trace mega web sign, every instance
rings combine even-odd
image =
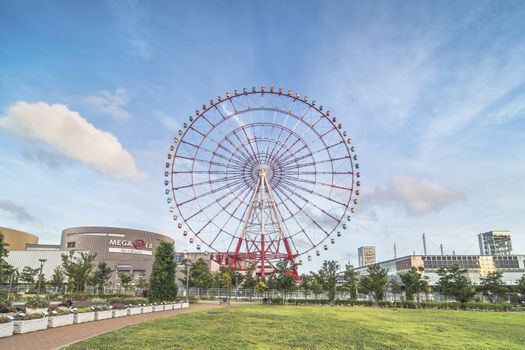
[[[153,255],[153,243],[148,243],[143,240],[139,239],[132,241],[126,240],[110,239],[108,251],[112,253],[124,253],[128,254]]]

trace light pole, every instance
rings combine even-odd
[[[40,264],[40,269],[38,285],[37,294],[37,298],[39,297],[41,285],[42,276],[42,272],[44,264],[47,260],[45,259],[39,259],[41,266]]]

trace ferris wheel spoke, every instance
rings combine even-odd
[[[220,148],[224,150],[230,154],[234,157],[238,158],[242,163],[243,159],[244,158],[239,157],[239,155],[233,152],[222,144],[211,137],[207,134],[205,134],[194,128],[192,128],[192,129],[203,137],[203,142],[205,138],[213,142],[214,143]]]
[[[349,175],[354,173],[352,172],[348,172],[328,171],[302,171],[298,172],[284,171],[281,173],[284,175],[314,175],[319,174],[338,175]]]
[[[177,155],[176,157],[178,158],[195,161],[203,163],[205,163],[222,167],[226,168],[230,168],[231,167],[226,164],[225,164],[209,160],[200,159],[198,158],[194,158],[183,156]]]
[[[229,158],[217,152],[215,152],[204,147],[196,145],[190,142],[183,140],[181,140],[180,143],[183,143],[191,146],[197,149],[198,150],[203,150],[213,155],[228,161],[229,163],[230,161],[239,165],[243,165],[243,163],[239,162],[239,161],[232,158]]]
[[[288,197],[288,200],[294,204],[300,211],[302,214],[307,216],[312,223],[316,226],[328,236],[329,234],[329,232],[328,232],[317,223],[317,221],[312,218],[303,207],[299,206],[291,197]],[[302,196],[297,196],[300,198],[304,200],[308,203],[309,203],[309,201],[304,199]],[[303,227],[300,224],[301,228]],[[283,204],[285,203],[284,201]]]
[[[352,190],[354,189],[345,187],[332,184],[325,183],[313,180],[304,179],[295,177],[287,177],[285,178],[289,181],[296,181],[311,184],[323,186],[340,189],[350,191],[354,191]]]
[[[236,175],[238,176],[230,177],[224,177],[219,179],[203,181],[201,182],[193,183],[186,185],[172,188],[172,190],[176,191],[182,189],[188,188],[191,187],[195,187],[207,184],[211,184],[216,183],[227,181],[234,179],[238,179],[242,178],[242,175]]]
[[[313,152],[311,151],[307,154],[300,157],[294,159],[288,162],[285,162],[291,157],[289,156],[288,156],[282,159],[283,162],[287,163],[282,165],[284,165],[299,161],[310,156],[311,157],[313,158],[313,156],[321,152],[329,151],[332,148],[341,144],[344,144],[344,141],[340,141],[340,142],[330,145]],[[309,148],[309,145],[305,145],[304,147],[297,151],[297,153],[301,152],[304,149]],[[347,156],[350,157],[350,156],[351,155]]]
[[[304,201],[310,204],[314,207],[321,211],[324,214],[328,216],[334,220],[335,222],[339,223],[340,219],[338,219],[333,216],[322,208],[317,205],[311,201],[300,194],[296,192],[295,191],[295,195],[300,198]],[[285,185],[283,185],[284,188],[288,187]]]
[[[352,156],[349,155],[345,156],[334,158],[306,163],[297,164],[294,166],[285,166],[289,164],[293,164],[293,162],[290,162],[286,164],[283,164],[283,169],[288,170],[301,168],[310,166],[314,165],[323,164],[325,163],[332,162],[332,163],[337,161],[346,159],[350,159],[351,157]],[[294,162],[300,160],[305,159],[303,158],[295,160],[294,161]]]
[[[338,204],[346,208],[347,206],[347,204],[343,203],[324,195],[318,192],[311,190],[308,189],[304,187],[285,180],[283,180],[283,184],[284,183],[297,188],[307,193],[314,194],[322,198],[326,199],[330,201]]]
[[[181,206],[194,201],[198,199],[202,198],[211,194],[219,192],[231,186],[237,186],[235,185],[245,182],[242,179],[237,181],[232,184],[228,184],[204,193],[198,195],[193,198],[190,199],[183,202],[179,203],[179,206]]]
[[[187,221],[191,220],[191,219],[216,203],[218,204],[225,210],[230,204],[234,202],[235,201],[231,201],[225,206],[221,205],[220,201],[227,197],[231,195],[235,195],[235,192],[239,189],[244,187],[248,188],[242,183],[241,185],[237,186],[234,190],[230,190],[230,192],[224,194],[220,197],[218,198],[214,201],[212,201],[205,206],[200,209],[195,213],[184,219]],[[209,221],[213,221],[218,215],[220,211]],[[199,232],[202,231],[203,227]]]
[[[235,208],[231,215],[232,216],[236,215],[235,214],[239,209],[248,197],[252,192],[250,191],[244,191],[245,194],[242,200],[240,200],[238,205]],[[220,234],[222,232],[228,233],[225,229],[226,225],[230,222],[226,221],[222,226],[219,231],[219,232],[214,238],[211,242],[210,245],[214,245],[213,244]],[[218,215],[223,213],[219,211],[211,220],[212,220],[216,219]],[[240,220],[240,223],[236,230],[233,232],[237,232],[239,227],[242,223]],[[228,207],[231,203],[235,203],[233,201],[229,203],[228,204],[224,209]]]

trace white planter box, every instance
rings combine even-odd
[[[153,312],[153,306],[143,306],[142,309],[142,313],[148,313]]]
[[[182,303],[181,306],[181,308],[189,308],[189,303]]]
[[[95,320],[95,311],[91,312],[79,313],[74,316],[74,322],[75,324],[93,321]]]
[[[134,315],[141,314],[142,312],[142,311],[141,307],[132,307],[127,310],[128,311],[128,315]]]
[[[113,317],[113,310],[106,310],[102,311],[96,311],[95,314],[95,320],[98,320],[109,319]]]
[[[153,311],[156,312],[164,311],[164,305],[154,305],[153,307]]]
[[[111,311],[114,313],[112,315],[114,318],[119,317],[127,316],[128,314],[128,309],[116,309]]]
[[[15,334],[22,333],[26,333],[41,330],[47,329],[48,327],[48,319],[47,317],[45,318],[30,320],[17,320],[13,322],[14,324],[14,332]]]
[[[29,314],[42,313],[46,313],[48,310],[48,308],[38,308],[34,309],[26,307],[26,312],[24,313]]]
[[[9,322],[7,323],[1,323],[0,326],[0,338],[5,337],[11,336],[13,334],[14,326],[14,322]]]
[[[178,303],[173,305],[174,307],[174,309],[181,309],[182,308],[182,304],[181,303]]]
[[[164,305],[164,307],[165,311],[172,310],[173,310],[174,306],[173,304],[168,304]]]
[[[52,328],[57,327],[59,327],[73,324],[75,314],[70,314],[68,315],[50,316],[49,318],[48,327]]]

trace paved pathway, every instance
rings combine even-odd
[[[149,320],[173,316],[178,314],[206,310],[220,307],[224,307],[217,304],[200,304],[190,306],[190,308],[136,315],[71,325],[62,327],[52,328],[46,330],[22,334],[17,334],[10,337],[0,338],[0,349],[5,350],[33,350],[56,349],[79,341],[88,338],[120,328]]]

